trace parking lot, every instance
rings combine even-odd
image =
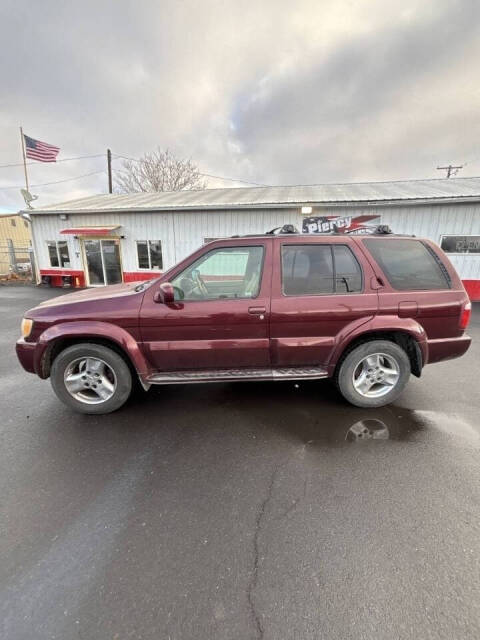
[[[133,398],[117,413],[99,417],[74,414],[58,401],[48,383],[22,371],[13,351],[23,311],[62,291],[24,287],[0,287],[1,458],[0,603],[1,638],[30,640],[83,638],[200,640],[295,639],[471,639],[480,637],[480,308],[476,305],[469,331],[475,341],[465,358],[426,368],[420,381],[414,377],[396,405],[377,410],[360,410],[345,404],[329,382],[291,383],[245,383],[157,387]]]

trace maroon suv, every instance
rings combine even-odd
[[[472,341],[465,333],[472,307],[457,273],[440,248],[427,240],[378,233],[366,236],[338,235],[301,235],[296,233],[232,238],[210,242],[157,279],[142,284],[124,284],[88,290],[52,299],[27,312],[22,323],[23,338],[17,342],[17,354],[25,370],[50,379],[57,396],[68,406],[85,413],[106,413],[118,409],[128,398],[135,378],[147,390],[151,384],[248,380],[308,380],[332,377],[345,399],[360,407],[377,407],[393,401],[403,390],[411,373],[419,377],[424,365],[463,355]]]

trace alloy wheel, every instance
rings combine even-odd
[[[400,375],[400,367],[397,361],[393,356],[382,353],[376,353],[367,356],[360,361],[356,367],[353,374],[353,385],[356,391],[365,398],[377,398],[385,395],[391,391],[399,381]]]
[[[103,360],[93,357],[76,358],[66,367],[64,375],[64,381],[65,387],[69,394],[78,401],[87,404],[99,404],[108,401],[114,394],[117,387],[117,379],[114,370]]]

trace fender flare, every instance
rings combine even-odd
[[[140,377],[146,376],[151,372],[151,368],[134,337],[126,330],[118,326],[107,322],[95,321],[75,321],[55,324],[44,331],[39,338],[34,360],[34,369],[39,377],[46,377],[43,373],[43,364],[45,356],[56,341],[60,339],[80,338],[91,339],[100,338],[115,343],[126,355]]]
[[[370,334],[402,332],[408,334],[414,341],[416,353],[421,356],[420,369],[428,360],[428,345],[426,332],[422,326],[413,318],[401,318],[395,315],[385,315],[383,316],[375,316],[367,322],[356,327],[345,336],[341,334],[332,352],[328,365],[328,370],[331,375],[335,369],[338,362],[344,352],[353,341],[359,338]]]

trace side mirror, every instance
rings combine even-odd
[[[159,288],[155,293],[153,299],[155,303],[160,303],[168,305],[173,304],[175,300],[174,297],[174,289],[171,283],[167,282],[161,284]]]

